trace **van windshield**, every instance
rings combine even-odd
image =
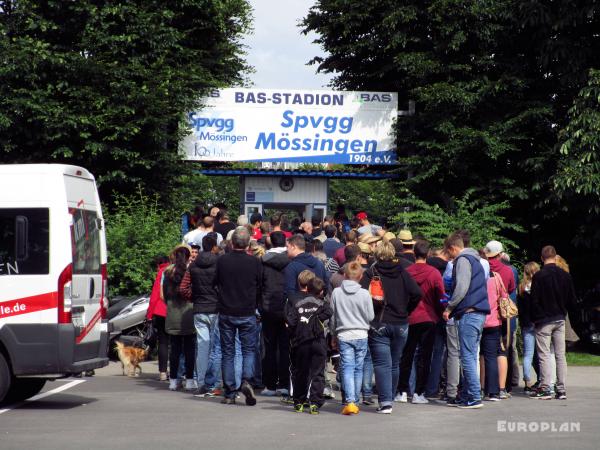
[[[101,273],[100,232],[98,228],[96,212],[82,209],[71,209],[70,211],[73,217],[73,224],[71,228],[72,251],[73,267],[73,274],[88,274],[93,273],[97,274]]]
[[[0,276],[7,275],[22,275],[49,274],[49,208],[0,208]]]

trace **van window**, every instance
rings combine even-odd
[[[0,208],[0,276],[7,275],[22,275],[49,274],[49,208]]]
[[[73,270],[73,274],[101,274],[101,268],[100,233],[98,227],[97,215],[95,211],[79,209],[71,209],[70,211],[73,216],[73,225],[71,229]]]

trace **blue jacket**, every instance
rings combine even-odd
[[[449,303],[452,307],[450,316],[459,319],[465,314],[466,310],[472,308],[477,311],[486,314],[490,314],[490,307],[487,292],[487,284],[483,268],[479,261],[478,255],[470,249],[466,249],[454,260],[453,277],[453,295]],[[469,279],[468,289],[462,299],[455,298],[457,279],[466,275]],[[466,273],[458,273],[459,267],[459,262],[461,258],[465,258],[469,264],[467,265],[462,265]]]
[[[293,258],[284,270],[285,274],[285,291],[288,298],[294,293],[299,291],[297,281],[298,275],[304,270],[309,270],[324,281],[326,286],[328,285],[329,275],[322,262],[310,254],[306,253],[301,253]]]

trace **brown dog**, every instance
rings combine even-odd
[[[134,377],[139,376],[142,372],[140,362],[144,361],[148,352],[141,348],[126,346],[121,342],[117,341],[115,348],[122,365],[123,371],[123,375],[126,375],[126,367],[127,369],[127,376]],[[137,368],[140,373],[135,373]]]

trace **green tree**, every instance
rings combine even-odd
[[[181,241],[181,230],[178,216],[172,214],[160,206],[157,196],[148,196],[140,189],[138,193],[129,197],[117,196],[111,209],[105,207],[106,235],[108,254],[109,292],[111,296],[118,295],[142,295],[150,292],[157,269],[153,263],[155,257],[169,254],[174,247]]]
[[[585,199],[591,213],[600,215],[600,70],[591,70],[587,86],[581,90],[569,112],[570,121],[560,134],[562,142],[560,150],[562,156],[559,162],[559,170],[554,179],[555,188],[560,195],[570,198],[574,196],[580,196]]]
[[[105,201],[115,192],[125,195],[134,193],[138,185],[167,199],[177,185],[178,175],[189,173],[178,152],[178,144],[185,130],[181,125],[185,113],[199,106],[199,99],[211,89],[244,82],[244,74],[247,70],[241,38],[250,26],[250,6],[246,0],[175,0],[167,2],[156,0],[127,0],[111,1],[81,0],[73,2],[59,1],[7,0],[0,3],[0,162],[62,162],[83,165],[96,175]]]

